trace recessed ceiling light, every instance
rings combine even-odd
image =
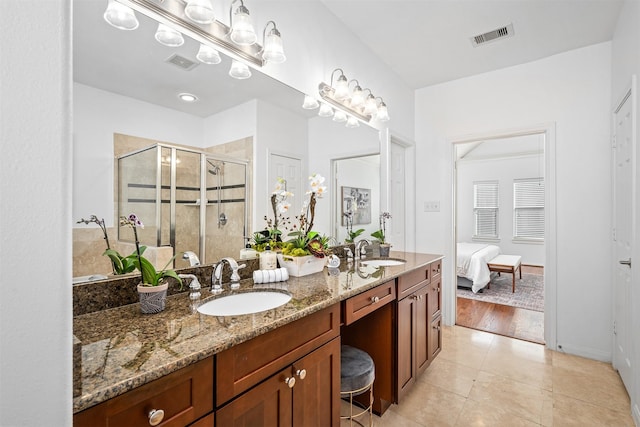
[[[187,102],[195,102],[199,99],[194,95],[189,93],[180,93],[178,96],[182,101]]]

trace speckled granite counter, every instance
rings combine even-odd
[[[73,330],[81,349],[81,357],[74,358],[74,377],[78,378],[73,406],[74,413],[81,411],[200,360],[348,298],[443,257],[438,255],[392,252],[391,257],[406,259],[406,263],[398,266],[376,267],[343,262],[339,271],[329,271],[326,267],[323,272],[278,283],[254,286],[252,279],[241,281],[241,291],[259,288],[272,288],[285,289],[293,295],[290,302],[276,309],[242,316],[218,317],[202,315],[196,311],[197,305],[214,298],[207,287],[202,289],[202,298],[192,302],[188,292],[167,297],[166,309],[159,314],[149,315],[141,314],[137,303],[74,317]],[[221,296],[231,293],[226,287]]]

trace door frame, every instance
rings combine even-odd
[[[545,294],[544,329],[545,346],[557,351],[557,282],[556,183],[556,128],[555,121],[541,124],[511,129],[490,131],[447,138],[450,154],[451,203],[452,207],[450,221],[451,236],[447,250],[448,259],[453,260],[444,272],[448,277],[447,283],[452,283],[443,289],[444,321],[446,325],[454,325],[456,320],[456,260],[457,226],[456,220],[457,216],[456,196],[457,192],[457,178],[455,157],[456,153],[456,145],[482,140],[499,139],[537,134],[544,134],[545,138],[544,160],[545,164],[545,261],[544,272]]]

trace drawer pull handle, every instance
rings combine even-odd
[[[414,295],[411,297],[415,300],[419,300],[419,296],[418,295]]]
[[[153,409],[149,412],[148,416],[149,420],[149,424],[152,426],[156,426],[162,422],[164,417],[164,411],[161,409]]]
[[[433,328],[434,329],[438,330],[439,332],[441,328],[439,325],[434,325]]]
[[[286,385],[290,388],[293,388],[295,384],[296,381],[294,377],[289,377],[284,380]]]
[[[373,304],[378,303],[379,301],[379,297],[377,296],[373,296],[375,297],[371,297],[371,300]]]
[[[305,369],[301,369],[296,371],[296,375],[302,380],[304,380],[307,374]]]

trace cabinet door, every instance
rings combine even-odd
[[[399,301],[397,309],[397,403],[402,397],[411,385],[415,382],[414,361],[414,349],[416,332],[414,327],[415,323],[414,319],[417,308],[417,300],[411,295]]]
[[[215,412],[215,424],[219,426],[267,426],[290,427],[292,423],[292,399],[293,387],[291,368],[286,368],[230,402]]]
[[[438,278],[433,278],[429,286],[428,305],[429,313],[432,320],[441,314],[441,286],[442,280],[441,276],[436,277]]]
[[[296,381],[293,390],[293,426],[338,426],[340,422],[340,338],[336,338],[293,364],[292,371]]]
[[[415,348],[415,371],[417,376],[423,372],[428,366],[431,360],[429,356],[429,328],[431,324],[432,318],[429,308],[429,296],[431,285],[428,285],[418,290],[415,294],[416,304],[416,311],[415,324],[414,328],[416,332],[414,350]]]
[[[431,322],[430,334],[429,343],[429,356],[430,362],[438,355],[442,348],[442,338],[441,319],[441,315]]]

